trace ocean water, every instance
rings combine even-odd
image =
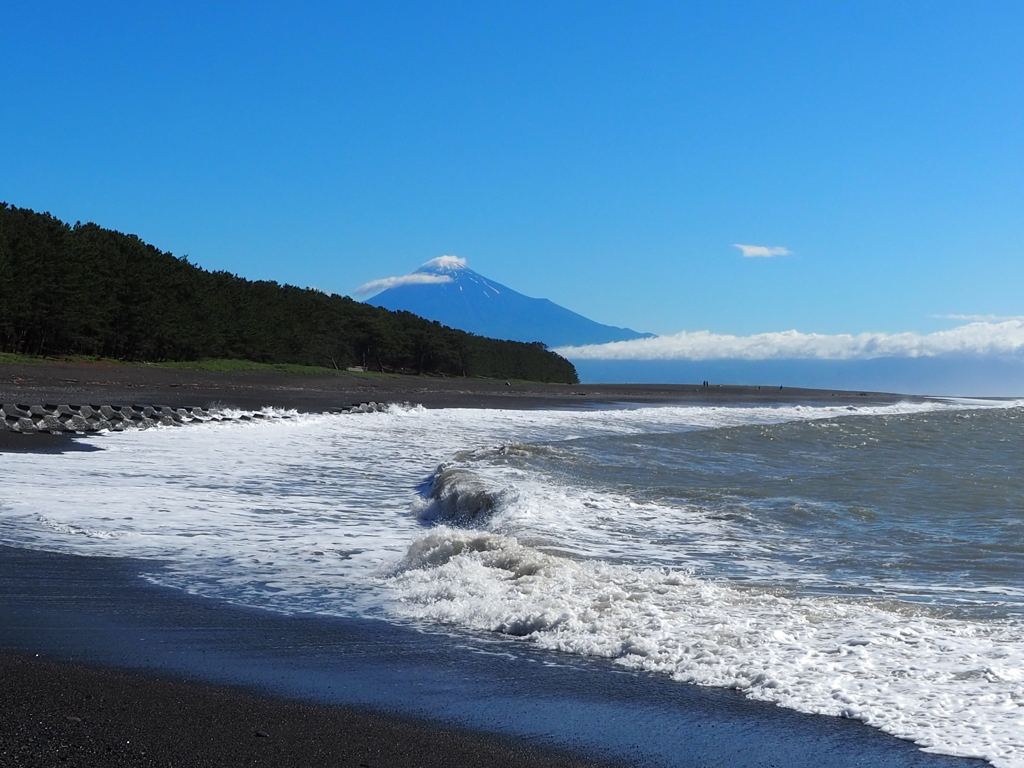
[[[150,580],[187,592],[275,612],[377,617],[395,623],[503,638],[560,654],[596,656],[686,684],[725,687],[798,711],[857,719],[937,753],[985,758],[997,766],[1024,767],[1024,403],[958,400],[876,406],[659,407],[572,411],[430,410],[393,406],[388,412],[170,428],[85,438],[103,451],[1,455],[0,544],[51,551],[155,560]]]

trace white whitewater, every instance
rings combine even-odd
[[[951,414],[996,413],[992,404],[938,402],[861,408],[792,406],[773,408],[668,407],[576,412],[393,409],[359,416],[303,416],[284,421],[163,429],[86,438],[103,451],[1,455],[0,543],[62,552],[159,560],[149,578],[197,594],[276,611],[371,616],[500,633],[556,651],[605,657],[687,683],[731,687],[799,711],[855,718],[936,752],[985,758],[1000,767],[1024,767],[1024,585],[1017,574],[966,580],[951,571],[937,579],[925,564],[887,576],[866,562],[856,571],[856,551],[881,529],[871,516],[832,539],[823,538],[825,507],[771,491],[785,476],[740,484],[752,456],[773,440],[803,447],[802,441],[883,440],[895,420],[924,432]],[[693,470],[672,453],[680,437],[698,434],[741,445],[743,450],[705,455],[725,463],[708,471],[698,502],[689,496]],[[1007,482],[1001,515],[1024,518],[1017,486]],[[1020,414],[1019,405],[1003,403],[998,413]]]

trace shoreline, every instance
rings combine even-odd
[[[426,408],[472,408],[518,410],[555,409],[584,409],[639,406],[690,405],[726,406],[794,404],[869,405],[924,401],[924,397],[889,393],[758,386],[679,384],[586,384],[570,385],[527,382],[339,372],[335,374],[297,374],[274,371],[213,372],[142,365],[51,361],[34,363],[0,363],[0,403],[32,405],[55,404],[123,405],[146,404],[185,408],[231,408],[254,411],[267,407],[310,413],[326,412],[367,402],[419,404]],[[61,452],[98,449],[77,442],[81,434],[17,433],[0,426],[0,452]]]
[[[10,548],[0,543],[0,669],[8,686],[0,695],[0,763],[13,754],[17,765],[44,765],[66,756],[68,764],[153,765],[334,765],[397,766],[601,765],[847,768],[860,765],[933,768],[958,768],[986,763],[931,754],[854,721],[804,714],[749,700],[736,691],[699,688],[648,675],[625,673],[608,660],[558,656],[507,639],[421,630],[379,621],[301,615],[287,617],[189,595],[145,582],[141,574],[160,570],[160,563],[75,556]],[[789,403],[872,404],[922,399],[889,394],[744,387],[507,384],[493,381],[350,375],[311,376],[269,372],[225,373],[56,363],[0,367],[0,402],[117,402],[257,408],[268,406],[316,412],[361,401],[416,402],[431,408],[590,408],[632,404],[699,404],[730,405]],[[0,461],[6,451],[102,450],[67,435],[0,433]],[[90,710],[101,690],[104,710]]]
[[[0,665],[6,685],[0,687],[0,756],[36,754],[13,765],[51,765],[61,752],[37,753],[45,745],[80,749],[69,765],[87,765],[108,746],[118,746],[116,765],[173,765],[390,766],[700,766],[816,768],[981,768],[985,762],[931,754],[853,720],[805,714],[746,698],[738,691],[679,684],[667,677],[627,672],[608,660],[549,653],[513,639],[411,627],[378,620],[298,614],[288,616],[200,597],[153,584],[140,577],[161,570],[160,562],[57,554],[0,546]]]

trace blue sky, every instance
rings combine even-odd
[[[664,334],[698,331],[745,336],[795,329],[805,334],[931,333],[963,324],[942,315],[1024,316],[1024,4],[1017,2],[813,2],[285,3],[249,2],[141,8],[134,3],[7,4],[1,13],[0,200],[132,233],[204,267],[348,294],[366,281],[407,272],[444,253],[466,258],[472,269],[529,295],[546,297],[599,321]],[[786,248],[790,255],[746,259],[734,244]]]

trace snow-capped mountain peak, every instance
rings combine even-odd
[[[429,260],[419,267],[415,272],[420,273],[449,274],[468,269],[466,259],[454,256],[446,255]]]
[[[466,259],[453,256],[441,256],[425,263],[409,275],[376,280],[363,286],[359,292],[379,291],[366,302],[392,310],[404,310],[458,329],[484,336],[530,342],[539,341],[550,347],[600,343],[651,336],[627,329],[600,324],[547,300],[528,297],[483,276],[468,267]]]

